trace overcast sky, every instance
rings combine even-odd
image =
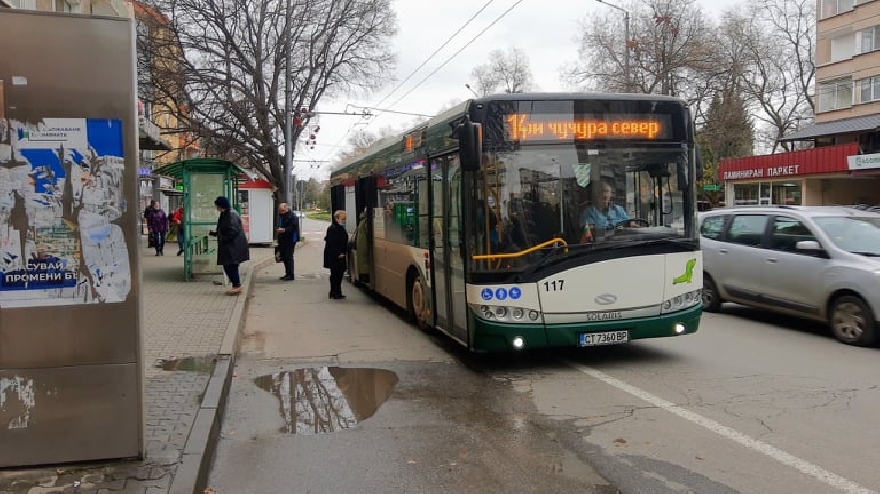
[[[345,111],[347,105],[376,106],[384,99],[380,107],[409,113],[432,114],[452,100],[463,100],[474,96],[465,86],[474,67],[486,62],[490,50],[515,46],[527,53],[536,85],[543,91],[560,91],[568,89],[560,79],[561,68],[576,59],[578,24],[591,10],[604,9],[619,15],[619,22],[623,25],[623,14],[594,0],[524,0],[441,69],[398,102],[409,91],[514,4],[518,0],[495,0],[424,67],[396,91],[388,94],[484,5],[484,0],[445,0],[439,3],[414,0],[392,0],[398,19],[399,32],[393,40],[393,49],[398,58],[393,80],[365,101],[354,101],[349,98],[334,100],[324,99],[318,107],[318,111],[335,112]],[[347,145],[347,132],[353,133],[359,128],[378,129],[388,126],[401,126],[411,122],[414,117],[384,113],[366,121],[360,117],[325,115],[320,116],[320,130],[314,151],[302,143],[297,146],[296,160],[334,160],[336,154]],[[329,177],[330,163],[311,164],[297,161],[295,170],[301,178],[312,177],[323,179]],[[736,4],[739,0],[698,0],[705,12],[714,17],[723,10]]]

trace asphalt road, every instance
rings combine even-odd
[[[297,254],[297,282],[278,282],[280,265],[262,274],[248,316],[245,339],[209,485],[218,492],[606,492],[789,493],[872,492],[880,488],[880,433],[875,425],[880,404],[877,379],[880,351],[839,345],[821,326],[728,305],[721,314],[707,314],[697,335],[639,342],[620,347],[487,358],[469,355],[443,338],[427,335],[404,322],[399,314],[344,283],[347,301],[327,301],[328,277],[319,265],[322,235],[306,235],[307,243]],[[322,231],[326,224],[305,221],[304,231]]]

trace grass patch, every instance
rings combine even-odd
[[[332,221],[332,217],[331,213],[327,212],[314,212],[306,214],[306,217],[313,220],[324,221],[328,221],[328,222]]]

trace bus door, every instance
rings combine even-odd
[[[375,205],[376,191],[376,179],[372,176],[360,178],[356,185],[356,197],[355,197],[357,216],[355,224],[365,229],[366,242],[362,242],[362,248],[364,243],[366,244],[363,253],[356,249],[356,266],[361,265],[367,265],[369,271],[365,280],[359,274],[358,280],[369,285],[374,278],[373,265],[374,265],[372,249],[373,243],[373,217]],[[361,221],[365,222],[363,226],[360,225]]]
[[[450,312],[453,316],[451,333],[469,345],[468,330],[468,310],[466,296],[466,285],[464,255],[461,249],[464,244],[464,232],[462,219],[463,203],[462,188],[463,184],[459,158],[457,153],[450,156],[447,162],[448,166],[444,175],[444,208],[446,212],[447,224],[447,233],[446,237],[449,263],[447,282],[449,290]]]
[[[345,210],[345,187],[342,185],[336,185],[331,187],[331,216],[336,210]]]
[[[427,202],[430,206],[429,228],[432,241],[430,250],[431,270],[430,268],[431,288],[435,319],[434,323],[436,327],[452,333],[449,314],[449,294],[446,274],[449,261],[447,243],[445,232],[446,228],[444,193],[444,186],[447,169],[447,157],[431,158],[432,169],[429,175],[429,198]],[[439,178],[433,170],[434,163],[438,164]]]
[[[435,300],[435,310],[437,314],[438,324],[456,338],[468,343],[467,326],[467,313],[465,291],[464,264],[460,254],[461,228],[461,206],[460,193],[461,177],[457,154],[442,158],[440,163],[442,170],[442,181],[438,188],[435,184],[434,209],[435,215],[432,221],[434,244],[434,255],[433,272]]]

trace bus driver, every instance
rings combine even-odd
[[[580,219],[580,225],[582,228],[588,226],[592,229],[597,228],[610,230],[616,227],[619,223],[631,219],[624,208],[611,202],[612,192],[612,186],[603,180],[601,183],[601,193],[596,201],[588,206],[581,214]]]

